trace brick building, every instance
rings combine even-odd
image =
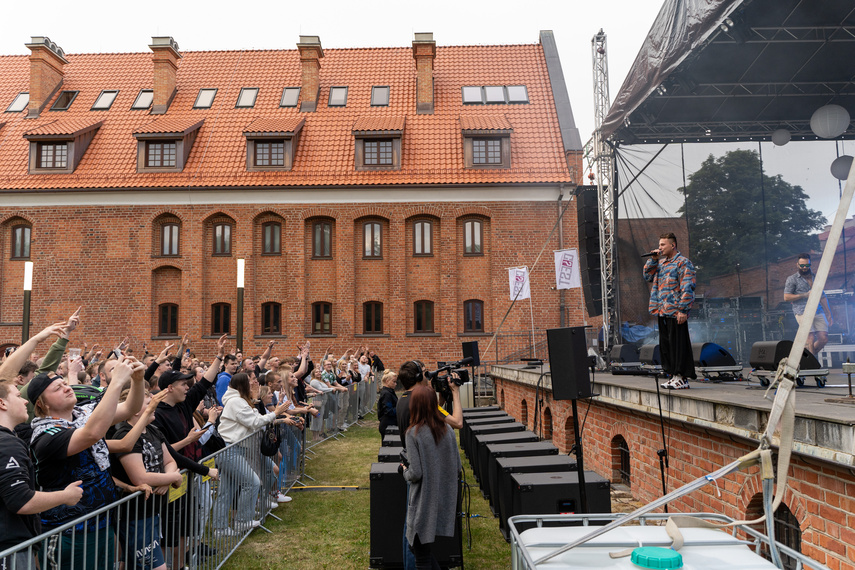
[[[246,259],[243,349],[252,354],[273,338],[288,350],[305,338],[337,350],[368,343],[392,364],[406,358],[459,358],[461,342],[490,335],[508,310],[507,267],[533,264],[581,170],[581,149],[552,33],[543,31],[533,45],[437,46],[432,34],[417,34],[411,48],[323,49],[319,37],[301,36],[296,50],[183,52],[172,38],[153,38],[149,53],[67,54],[45,37],[33,37],[30,56],[0,56],[0,281],[0,344],[20,341],[24,261],[34,262],[31,331],[67,317],[78,305],[84,305],[81,340],[112,343],[128,333],[137,347],[191,333],[203,355],[220,333],[237,334],[237,259]],[[532,273],[533,315],[539,329],[559,325],[560,293],[552,290],[552,267],[546,263]],[[577,245],[573,207],[548,245],[552,249]],[[503,330],[527,330],[528,306],[513,309]],[[568,324],[581,323],[583,306],[576,295],[567,297]]]

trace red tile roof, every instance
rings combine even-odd
[[[499,114],[495,115],[465,115],[460,117],[460,121],[461,129],[466,131],[475,130],[513,130],[513,127],[504,114]]]
[[[293,133],[301,127],[304,121],[304,117],[289,117],[287,118],[259,118],[253,121],[243,129],[243,133]]]
[[[352,129],[354,132],[377,131],[403,131],[406,119],[406,116],[361,116],[356,119]]]
[[[134,130],[133,134],[137,135],[150,134],[185,134],[199,127],[204,120],[199,117],[193,117],[171,116],[166,115],[156,119]]]
[[[177,72],[177,93],[166,114],[156,119],[148,111],[130,110],[139,90],[153,88],[152,53],[90,54],[67,54],[62,89],[79,90],[78,97],[66,112],[43,112],[38,119],[25,119],[26,112],[4,114],[5,125],[0,131],[0,190],[100,188],[290,186],[332,186],[410,184],[521,184],[570,182],[570,178],[543,51],[540,45],[438,47],[434,65],[435,113],[416,115],[416,67],[411,48],[326,49],[320,63],[320,92],[317,111],[310,114],[279,106],[283,88],[301,86],[301,66],[297,50],[226,51],[184,51]],[[28,174],[28,143],[21,135],[55,122],[59,113],[64,121],[104,121],[73,174]],[[293,169],[286,172],[246,172],[246,140],[243,134],[247,126],[259,119],[305,120]],[[511,139],[512,169],[464,169],[460,116],[483,118],[503,115],[514,130]],[[362,116],[393,123],[406,115],[400,171],[357,171],[354,167],[354,127]],[[135,133],[184,128],[204,119],[182,173],[138,173]],[[470,106],[462,104],[461,89],[463,85],[526,85],[530,104]],[[18,93],[29,89],[29,61],[27,56],[0,56],[0,108],[5,109]],[[103,89],[120,90],[110,111],[89,111],[93,103]],[[375,85],[391,86],[389,107],[371,107],[371,88]],[[241,87],[260,88],[254,108],[234,108]],[[327,107],[330,86],[349,86],[346,107]],[[192,109],[200,88],[218,88],[211,109]]]
[[[99,127],[102,121],[91,118],[89,119],[79,118],[63,120],[58,119],[29,130],[24,132],[24,136],[31,137],[36,136],[59,135],[65,135],[72,136]]]

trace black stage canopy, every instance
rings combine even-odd
[[[658,15],[603,124],[604,134],[619,144],[769,140],[773,131],[784,128],[790,132],[793,140],[817,140],[808,123],[815,110],[828,104],[840,105],[855,117],[855,0],[666,0]],[[851,128],[839,138],[855,138]]]

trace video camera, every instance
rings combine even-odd
[[[434,390],[443,393],[449,390],[449,379],[457,386],[461,386],[470,380],[469,376],[469,372],[465,367],[473,362],[473,357],[468,357],[456,362],[442,364],[436,371],[426,371],[425,376],[429,379]],[[457,378],[451,376],[452,373],[457,374]]]

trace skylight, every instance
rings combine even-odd
[[[210,108],[214,100],[217,90],[216,88],[201,88],[198,93],[196,100],[192,108]]]
[[[91,110],[108,110],[112,105],[114,101],[117,96],[118,92],[117,90],[103,90],[91,108]]]
[[[27,107],[29,100],[29,92],[23,92],[18,94],[6,110],[6,112],[18,112],[23,111]]]
[[[237,101],[236,107],[241,108],[250,108],[254,107],[258,93],[259,89],[257,88],[242,88]]]
[[[50,109],[52,111],[64,111],[68,109],[78,94],[78,91],[62,91],[57,99],[53,105]]]
[[[465,86],[462,88],[463,100],[463,104],[479,104],[483,103],[481,87],[477,86]]]
[[[332,107],[335,106],[346,106],[347,100],[347,87],[331,87],[330,90],[328,106]]]
[[[151,106],[153,99],[153,90],[142,89],[139,93],[132,106],[131,109],[136,110],[143,110],[147,109]]]
[[[484,86],[485,100],[486,104],[505,104],[505,97],[504,88],[501,86]]]
[[[280,107],[296,107],[298,103],[300,91],[300,87],[285,87],[283,91],[280,103]]]
[[[390,87],[386,86],[372,86],[371,105],[374,106],[389,106]]]
[[[527,90],[526,86],[522,85],[515,85],[506,87],[508,96],[508,103],[528,103],[528,99]]]

